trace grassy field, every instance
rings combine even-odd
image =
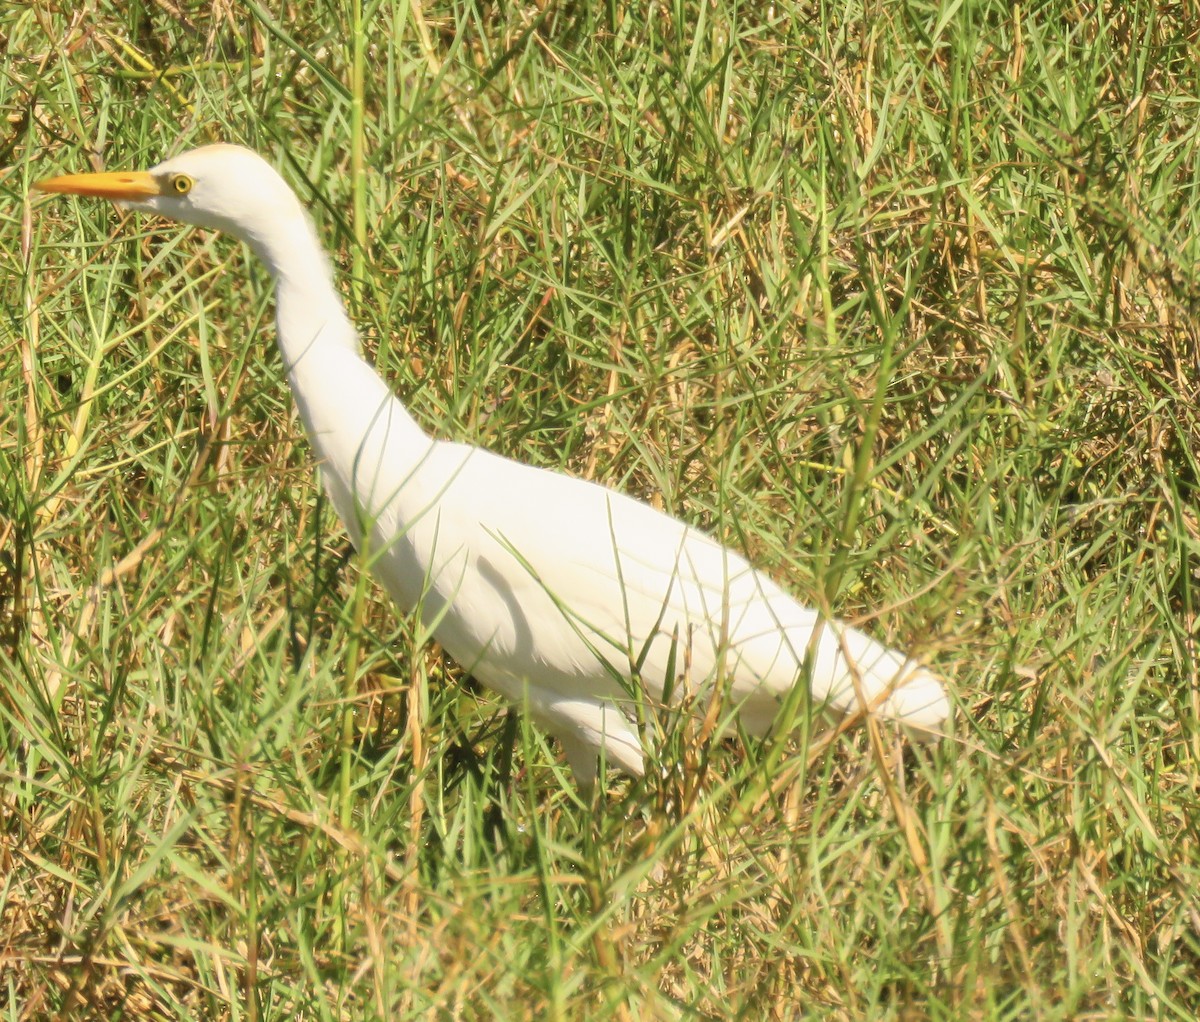
[[[1200,680],[1197,676],[1200,237],[1200,10],[1195,2],[947,0],[440,3],[394,0],[301,3],[47,2],[1,7],[0,261],[0,1019],[1193,1019],[1200,1004]],[[29,183],[50,173],[139,167],[215,139],[267,153],[312,208],[370,352],[428,429],[640,495],[742,549],[793,592],[925,657],[950,679],[958,716],[950,740],[913,750],[888,731],[713,745],[686,725],[664,734],[660,770],[582,801],[555,745],[460,673],[365,577],[317,483],[274,347],[269,282],[241,245],[84,201],[30,199]]]

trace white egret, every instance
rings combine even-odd
[[[278,343],[286,373],[332,503],[373,572],[405,613],[417,609],[443,647],[473,676],[522,707],[561,742],[579,781],[592,784],[601,747],[607,762],[635,775],[643,772],[643,742],[633,710],[638,697],[653,707],[667,692],[702,691],[719,679],[748,733],[764,734],[793,687],[807,678],[814,704],[839,712],[875,712],[920,732],[937,734],[951,710],[938,676],[848,625],[825,619],[708,535],[619,492],[568,475],[525,465],[462,443],[434,440],[424,432],[366,359],[333,283],[332,269],[300,200],[269,164],[251,150],[213,144],[170,159],[147,171],[70,175],[38,182],[41,191],[108,198],[135,209],[231,234],[249,244],[274,277]]]

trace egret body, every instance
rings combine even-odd
[[[942,682],[931,671],[852,628],[802,605],[738,554],[701,532],[628,496],[588,481],[518,463],[479,448],[430,438],[366,360],[334,286],[331,268],[299,199],[266,161],[241,146],[212,145],[182,154],[144,172],[71,175],[39,182],[40,190],[115,199],[130,207],[231,234],[249,244],[275,280],[277,336],[284,369],[333,505],[372,571],[404,612],[418,610],[444,648],[477,679],[529,711],[562,745],[579,780],[591,784],[601,747],[607,761],[634,775],[643,772],[643,745],[633,711],[637,697],[654,706],[667,692],[702,691],[720,677],[747,732],[764,734],[793,687],[807,678],[814,703],[836,712],[871,711],[925,733],[937,733],[951,711]]]

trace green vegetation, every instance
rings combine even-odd
[[[1200,364],[1200,33],[1195,3],[944,0],[495,4],[380,0],[286,5],[53,1],[1,7],[0,160],[0,781],[0,1018],[143,1019],[1192,1019],[1200,1002],[1200,719],[1196,389]],[[616,486],[715,532],[796,592],[927,658],[949,677],[960,709],[952,741],[913,750],[888,731],[713,744],[694,724],[665,728],[656,774],[582,802],[554,746],[444,660],[365,578],[320,490],[277,362],[267,279],[240,245],[82,200],[30,200],[28,184],[51,173],[138,167],[215,139],[266,152],[311,206],[379,367],[431,431]]]

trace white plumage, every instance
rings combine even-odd
[[[845,624],[826,621],[712,538],[636,500],[593,483],[515,462],[463,444],[433,440],[421,429],[364,357],[332,282],[331,269],[296,195],[263,159],[240,146],[212,145],[186,153],[145,172],[66,176],[39,183],[41,190],[107,197],[184,222],[226,231],[250,244],[276,281],[278,341],[284,367],[333,504],[374,573],[405,613],[417,609],[445,649],[478,679],[524,707],[561,742],[579,779],[590,784],[602,745],[607,761],[634,775],[643,771],[643,748],[632,710],[636,697],[656,705],[666,691],[701,690],[720,676],[747,732],[764,734],[793,686],[808,677],[814,700],[839,713],[862,709],[899,721],[921,733],[937,733],[951,712],[942,683],[932,672]]]

